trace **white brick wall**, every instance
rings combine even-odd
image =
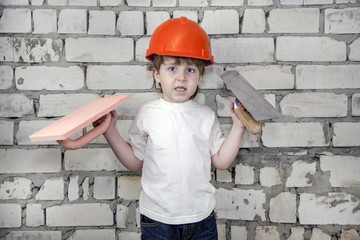
[[[345,240],[360,239],[359,203],[360,111],[360,23],[360,9],[358,0],[121,0],[1,0],[0,30],[0,239],[71,239],[139,240],[141,236],[138,203],[141,186],[141,172],[131,173],[117,160],[102,136],[83,148],[75,151],[64,150],[54,141],[30,142],[29,135],[94,99],[105,96],[129,94],[130,100],[116,109],[119,116],[117,128],[123,137],[127,140],[127,131],[140,106],[160,96],[150,72],[146,70],[145,54],[151,35],[158,25],[169,18],[185,16],[199,23],[209,33],[216,64],[207,68],[196,101],[209,106],[217,113],[224,136],[228,136],[231,126],[229,105],[235,98],[215,72],[227,70],[237,70],[282,114],[282,118],[261,122],[262,132],[256,136],[246,132],[236,159],[227,170],[213,170],[212,181],[216,188],[216,214],[218,221],[219,240],[250,239],[262,240],[337,239]],[[93,127],[89,126],[72,136],[76,138]]]

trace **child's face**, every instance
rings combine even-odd
[[[159,72],[154,67],[153,74],[156,81],[161,84],[163,94],[163,98],[165,101],[177,103],[185,102],[189,100],[191,96],[195,93],[200,82],[203,77],[200,73],[198,68],[194,64],[186,63],[185,61],[181,61],[180,64],[176,64],[176,60],[171,57],[165,57],[163,62],[160,67]]]

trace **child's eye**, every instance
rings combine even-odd
[[[188,71],[190,73],[194,73],[195,71],[195,69],[193,68],[188,68],[187,72]]]
[[[167,70],[171,71],[175,71],[175,67],[169,67],[169,69]]]

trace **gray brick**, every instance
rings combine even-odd
[[[23,94],[1,94],[0,97],[0,117],[21,117],[25,115],[31,114],[34,112],[33,105],[33,100],[28,98]]]
[[[134,58],[134,43],[132,39],[128,38],[79,38],[77,39],[71,38],[65,40],[66,60],[72,62],[131,62]]]
[[[68,33],[86,33],[87,31],[87,12],[86,10],[78,9],[64,9],[60,11],[58,23],[58,32],[63,34]]]
[[[32,32],[31,19],[31,11],[32,10],[23,8],[19,9],[14,9],[8,8],[3,10],[2,15],[0,21],[0,33],[30,33]]]
[[[359,33],[360,31],[360,26],[359,22],[360,14],[360,8],[348,8],[344,9],[326,9],[325,12],[325,33],[347,34],[352,33]]]
[[[33,149],[29,150],[21,149],[0,149],[0,173],[48,173],[59,172],[61,169],[61,154],[60,149]],[[16,159],[16,161],[13,160]]]
[[[14,124],[14,122],[10,121],[4,121],[0,120],[0,133],[1,131],[0,138],[0,145],[13,145]]]
[[[21,227],[22,212],[20,204],[0,204],[0,228],[16,228]]]
[[[13,79],[13,69],[9,66],[0,66],[0,89],[7,89],[11,88]],[[0,50],[1,52],[1,48]]]

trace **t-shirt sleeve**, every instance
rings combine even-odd
[[[220,128],[220,124],[214,113],[214,119],[211,131],[210,140],[209,144],[210,152],[211,156],[212,156],[217,153],[225,140],[225,139]]]
[[[136,117],[133,122],[129,129],[128,134],[129,138],[128,142],[132,147],[135,155],[139,160],[143,161],[145,156],[146,147],[147,139],[147,134],[143,131],[143,127],[142,122],[138,117]]]

